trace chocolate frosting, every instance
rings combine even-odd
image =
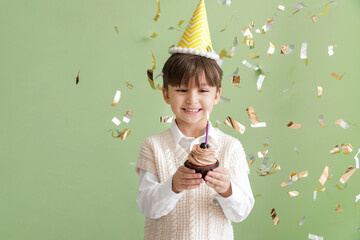
[[[195,165],[200,166],[205,166],[215,164],[217,160],[215,154],[215,150],[213,147],[209,146],[209,148],[204,148],[204,149],[200,147],[200,144],[195,144],[197,145],[194,145],[191,152],[189,153],[188,158],[189,162],[190,162]]]

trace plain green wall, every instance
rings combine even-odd
[[[151,67],[151,53],[155,54],[157,66],[155,76],[159,73],[168,56],[167,47],[177,43],[197,4],[198,0],[161,0],[161,15],[157,23],[153,21],[157,6],[155,0],[128,1],[120,0],[57,1],[53,0],[11,1],[2,0],[0,4],[1,124],[0,199],[0,239],[8,240],[91,239],[143,239],[144,217],[136,207],[138,180],[134,167],[141,142],[147,137],[169,128],[169,124],[159,123],[159,116],[171,115],[170,107],[162,101],[161,92],[152,90],[147,82],[146,69]],[[260,177],[256,172],[263,159],[257,159],[251,167],[250,179],[254,195],[260,194],[250,215],[243,223],[234,223],[235,239],[306,239],[309,233],[322,236],[326,239],[360,239],[360,211],[354,207],[355,196],[360,193],[360,175],[358,169],[351,178],[345,189],[340,192],[334,185],[350,165],[355,166],[354,156],[360,146],[359,75],[360,0],[340,1],[314,23],[306,15],[324,11],[326,1],[303,0],[306,7],[294,16],[292,6],[298,2],[294,0],[275,1],[271,0],[233,1],[231,7],[219,5],[216,0],[207,0],[206,5],[213,46],[218,53],[222,48],[231,49],[233,36],[237,36],[239,43],[235,57],[224,61],[223,96],[231,99],[231,103],[219,103],[211,116],[213,124],[229,115],[247,127],[244,136],[227,126],[220,126],[221,130],[237,138],[242,142],[247,153],[254,153],[264,150],[263,141],[269,136],[269,162],[280,164],[281,170],[270,176]],[[276,13],[278,17],[271,30],[264,35],[254,33],[255,48],[251,50],[240,42],[244,39],[240,31],[253,20],[257,29]],[[129,128],[132,132],[125,141],[113,138],[108,131],[116,126],[110,121],[115,115],[120,119],[127,109],[133,111],[134,115],[129,124],[122,123],[117,129]],[[240,63],[245,59],[254,64],[259,64],[267,71],[261,94],[256,89],[257,74]],[[313,189],[319,186],[318,180],[326,164],[332,169],[333,176],[328,180],[326,192],[319,192],[317,200],[313,201]],[[266,128],[251,128],[245,108],[253,106],[260,120],[268,123]],[[286,188],[278,186],[292,173],[309,170],[309,176]],[[328,153],[334,146],[343,143],[351,143],[355,150],[349,155]],[[242,88],[235,88],[227,77],[238,67],[240,71]],[[301,42],[308,42],[308,66],[300,58]],[[287,56],[280,55],[280,45],[296,44],[294,52]],[[121,100],[116,107],[109,107],[116,90],[122,90]],[[333,123],[340,118],[352,124],[346,131]],[[272,208],[276,209],[280,223],[275,227],[269,214]],[[288,120],[303,124],[302,129],[296,130],[285,127]],[[277,49],[272,57],[265,56],[271,40]],[[180,20],[185,20],[181,32],[167,29],[176,25]],[[327,46],[336,43],[334,56],[327,55]],[[321,129],[318,120],[319,114],[324,114],[326,127]],[[325,91],[321,98],[316,98],[318,82]],[[287,191],[299,191],[301,195],[289,199]],[[331,77],[332,72],[346,75],[339,81]],[[345,212],[337,214],[333,208],[339,203]],[[248,53],[257,53],[261,57],[256,60],[249,59]],[[302,227],[295,222],[304,216],[306,220]],[[135,86],[132,91],[124,85],[127,80]],[[277,10],[279,3],[286,6],[284,13]],[[219,32],[225,27],[233,14],[233,19],[225,32]],[[75,77],[80,70],[80,82],[75,86]],[[154,40],[148,37],[154,32],[159,34]],[[282,92],[294,82],[293,87],[286,93]],[[300,154],[293,151],[294,145],[300,149]],[[121,33],[116,34],[115,25]]]

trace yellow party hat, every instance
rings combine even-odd
[[[202,56],[216,60],[219,60],[219,55],[214,52],[212,46],[208,24],[207,17],[204,0],[200,0],[198,5],[180,41],[177,46],[178,47],[173,47],[169,49],[169,54],[180,53],[198,55]]]

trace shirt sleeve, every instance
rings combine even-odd
[[[153,219],[157,219],[170,213],[174,208],[179,199],[183,196],[184,192],[177,194],[172,191],[172,176],[165,182],[161,184],[157,175],[147,171],[143,169],[140,169],[140,185],[138,195],[136,202],[141,212],[146,216]]]
[[[253,207],[255,202],[251,188],[248,176],[250,170],[246,161],[246,156],[242,146],[240,142],[237,139],[233,146],[234,152],[230,156],[229,160],[231,164],[229,165],[230,169],[229,168],[231,179],[232,195],[227,198],[223,198],[219,193],[216,198],[221,206],[226,217],[230,220],[234,222],[240,222],[247,218]]]

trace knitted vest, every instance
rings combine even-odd
[[[203,183],[199,188],[191,190],[187,190],[178,202],[173,210],[169,214],[158,219],[151,219],[146,217],[145,228],[145,239],[154,239],[158,240],[162,239],[201,240],[210,240],[208,239],[221,240],[233,239],[233,229],[230,220],[226,218],[220,205],[213,206],[211,202],[217,194],[212,188]],[[187,158],[187,153],[179,146],[175,146],[173,137],[169,129],[159,134],[149,137],[145,140],[140,150],[137,166],[137,171],[141,168],[158,176],[161,184],[163,183],[175,173],[179,166],[183,165]],[[232,154],[244,154],[242,147],[239,141],[232,137],[223,133],[219,130],[215,129],[219,135],[219,141],[215,144],[210,137],[209,144],[215,147],[217,151],[217,156],[221,167],[229,169],[231,175],[236,175],[236,171],[240,169],[244,170],[248,170],[248,166],[241,163],[235,163],[230,159],[235,159]]]

